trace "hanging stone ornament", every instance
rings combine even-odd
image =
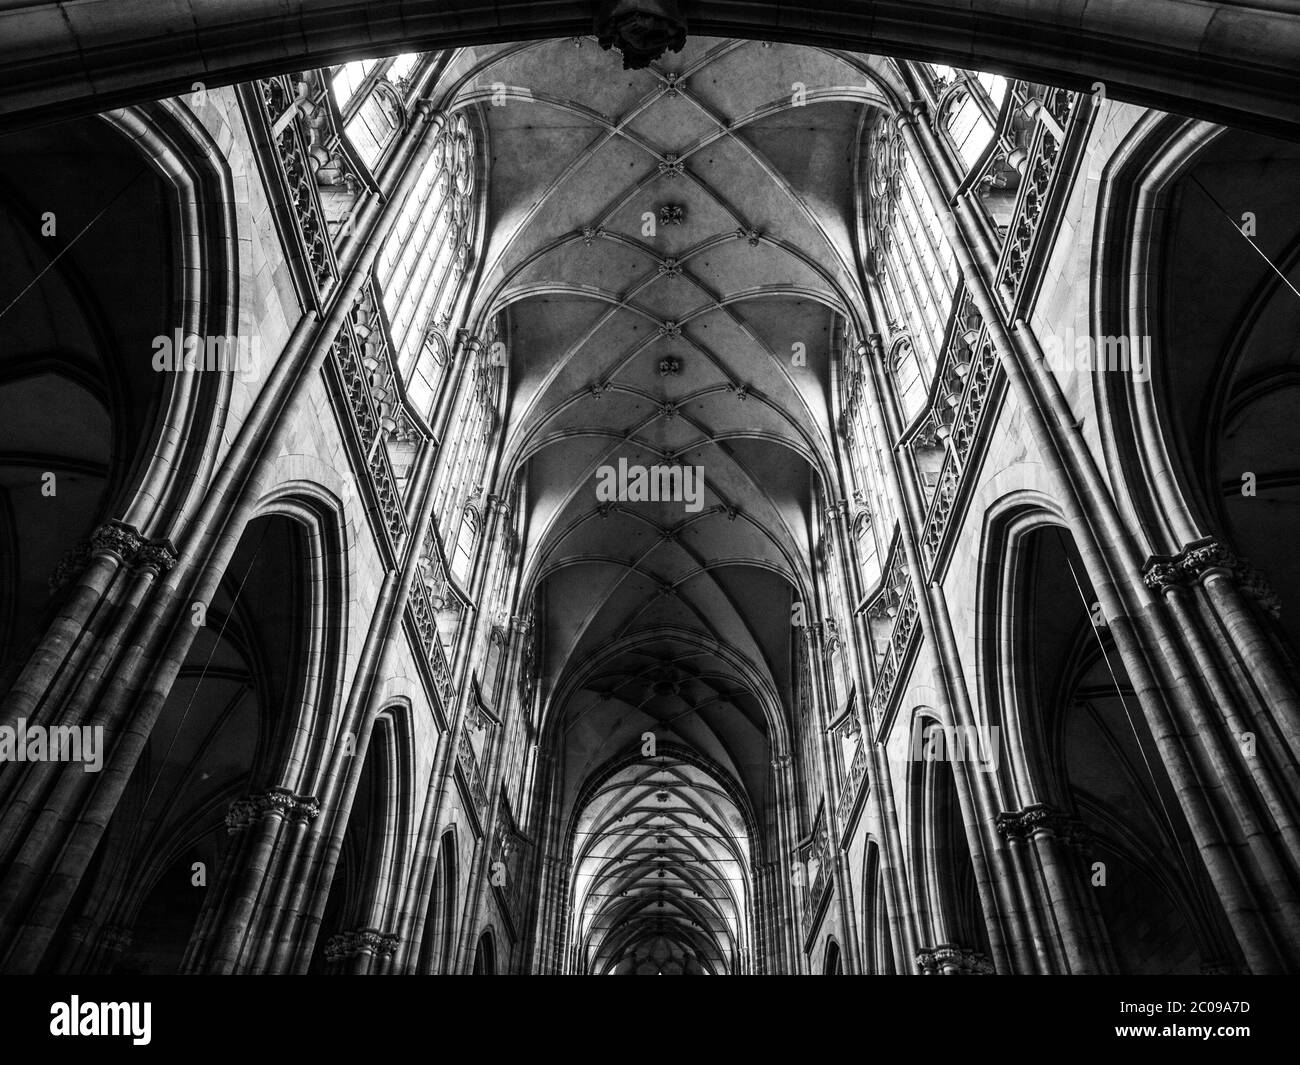
[[[686,23],[677,0],[606,0],[597,6],[594,23],[595,32],[602,49],[618,48],[622,54],[624,69],[643,69],[669,51],[680,52],[686,41]]]

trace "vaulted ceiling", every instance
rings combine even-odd
[[[442,107],[477,107],[486,126],[490,230],[479,288],[482,309],[506,313],[509,360],[506,444],[497,490],[523,484],[525,581],[542,627],[543,736],[563,761],[565,818],[594,771],[640,746],[645,733],[699,755],[712,770],[685,773],[652,764],[628,772],[582,821],[589,833],[663,790],[680,809],[712,810],[720,780],[730,781],[759,823],[772,812],[773,758],[789,753],[794,651],[791,605],[810,595],[820,484],[838,498],[832,477],[831,348],[838,320],[860,313],[855,218],[863,127],[878,113],[889,74],[880,60],[792,46],[702,39],[644,71],[628,71],[590,40],[556,41],[459,52]],[[598,469],[627,465],[700,467],[704,484],[701,503],[602,501],[596,493]],[[724,957],[730,941],[715,928],[700,945],[686,877],[654,878],[677,893],[681,923],[674,956]],[[696,854],[719,884],[735,877],[733,852]],[[619,956],[661,956],[635,936],[618,944]],[[626,875],[591,870],[592,881],[634,893]],[[645,847],[652,852],[663,822],[637,817]]]

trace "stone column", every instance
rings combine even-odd
[[[296,795],[285,788],[277,788],[233,802],[225,820],[228,833],[239,838],[227,853],[185,959],[182,972],[231,973],[247,970],[265,950],[265,936],[255,933],[272,922],[288,888],[282,873],[291,863],[293,846],[301,843],[304,833],[293,828],[309,826],[321,809],[315,798]]]
[[[333,934],[325,944],[324,952],[327,962],[327,972],[336,975],[367,975],[383,967],[384,962],[395,954],[400,944],[399,936],[369,927]]]
[[[990,975],[994,973],[993,965],[982,952],[970,947],[944,943],[930,948],[922,948],[916,952],[916,961],[919,972],[923,975]]]
[[[1037,803],[1020,810],[1001,813],[997,818],[997,829],[1008,842],[1011,849],[1023,859],[1039,909],[1051,918],[1051,926],[1057,930],[1056,943],[1062,964],[1056,971],[1065,974],[1093,974],[1114,972],[1114,961],[1093,897],[1088,894],[1081,862],[1092,837],[1082,823],[1047,804]]]

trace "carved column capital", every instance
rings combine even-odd
[[[1188,545],[1180,552],[1171,556],[1158,556],[1148,561],[1143,572],[1143,582],[1151,589],[1162,593],[1173,587],[1185,586],[1215,575],[1225,576],[1235,582],[1243,592],[1253,597],[1265,611],[1276,617],[1281,613],[1281,601],[1267,582],[1249,561],[1239,556],[1218,538],[1210,537]]]
[[[1167,589],[1182,584],[1182,576],[1177,566],[1172,562],[1150,562],[1143,574],[1143,582],[1150,589],[1157,592],[1163,592]]]
[[[150,540],[141,546],[136,554],[136,562],[142,568],[151,570],[157,575],[171,570],[178,563],[178,552],[168,539]]]
[[[91,548],[93,552],[105,552],[115,556],[122,562],[130,562],[144,542],[138,531],[128,524],[115,520],[111,520],[97,527],[91,537]]]
[[[931,948],[922,948],[917,951],[916,960],[920,972],[925,975],[988,975],[994,972],[992,964],[983,953],[972,948],[951,944],[941,944]]]
[[[1072,847],[1084,848],[1092,841],[1092,834],[1081,821],[1048,804],[1038,803],[1026,807],[1021,810],[1000,812],[995,819],[995,825],[999,833],[1007,840],[1028,840],[1039,834],[1044,837],[1053,837]]]
[[[1215,538],[1210,538],[1185,547],[1177,562],[1178,569],[1189,579],[1196,579],[1216,570],[1221,570],[1230,575],[1234,575],[1243,562],[1221,541]]]
[[[104,950],[115,953],[125,952],[131,945],[133,941],[133,929],[118,925],[104,927],[99,934],[99,943]]]
[[[299,822],[310,822],[319,814],[321,807],[319,800],[309,796],[299,796],[285,788],[272,788],[266,792],[248,796],[234,801],[229,808],[226,817],[227,832],[233,835],[262,820],[269,813],[275,812],[284,819]]]

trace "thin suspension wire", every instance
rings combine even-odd
[[[149,172],[150,168],[146,165],[127,181],[122,187],[72,238],[63,248],[59,250],[25,287],[0,311],[0,319],[38,282],[117,201],[143,174]]]
[[[159,764],[159,771],[141,805],[141,816],[143,817],[148,808],[149,801],[167,769],[167,762],[174,747],[212,661],[233,615],[235,607],[256,562],[271,525],[267,523],[264,527],[246,571],[227,610],[221,627],[214,640],[199,676],[193,686],[188,700]]]
[[[1132,714],[1096,624],[1091,626],[1093,633],[1136,743],[1151,782],[1170,834],[1170,838],[1191,882],[1195,882],[1194,876],[1153,768],[1139,734]],[[1057,526],[1056,531],[1074,584],[1087,615],[1091,617],[1090,604],[1085,596],[1061,529]]]
[[[1300,292],[1281,269],[1266,255],[1253,238],[1242,229],[1240,225],[1198,178],[1193,173],[1189,178],[1202,192],[1229,222],[1233,229],[1237,231],[1273,271],[1296,295],[1300,297]]]

